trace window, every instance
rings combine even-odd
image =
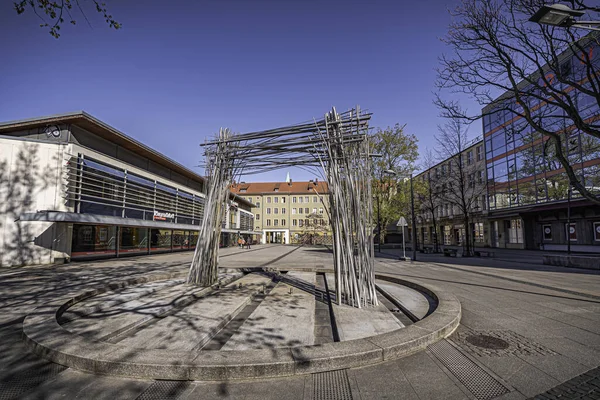
[[[570,241],[577,241],[577,236],[576,223],[570,223],[568,226],[566,223],[566,227],[568,227],[567,234],[568,237]]]
[[[279,203],[279,197],[274,197],[274,203]]]
[[[552,229],[551,225],[543,225],[542,228],[543,236],[543,240],[546,241],[552,241]]]
[[[275,223],[272,225],[277,226],[278,226],[279,220],[278,219],[274,219],[273,223]]]
[[[299,201],[297,202],[302,203],[303,203],[303,197],[301,196],[300,195],[298,199]]]
[[[283,214],[286,214],[286,209],[284,206],[281,210],[282,215]]]
[[[317,212],[317,208],[313,208],[312,211],[312,213],[316,214]]]
[[[303,208],[299,208],[298,211],[299,214],[303,214]]]
[[[476,153],[477,161],[481,161],[483,158],[483,147],[484,146],[480,145],[476,147]]]
[[[297,201],[297,197],[292,197],[292,203],[296,203]]]
[[[282,197],[281,200],[282,203],[286,203],[286,198],[284,197]]]
[[[299,227],[303,227],[303,225],[304,221],[301,219],[298,220],[299,224]]]
[[[451,233],[451,226],[447,225],[445,226],[443,226],[444,240],[444,245],[450,245],[452,236]]]
[[[309,208],[305,208],[304,210],[305,214],[309,214]]]
[[[267,208],[266,211],[267,214],[271,214],[271,208]]]
[[[266,221],[266,226],[271,226],[271,221],[272,220],[268,219]]]
[[[600,222],[595,222],[593,223],[594,231],[594,240],[596,241],[600,241]]]
[[[294,219],[292,221],[292,226],[297,226],[297,221],[298,220]]]
[[[260,208],[260,202],[257,202],[256,205],[257,208]]]
[[[320,224],[321,226],[325,225],[325,220],[324,219],[320,219]]]
[[[478,171],[478,182],[479,184],[483,184],[484,180],[484,171]]]
[[[286,220],[285,219],[281,219],[281,226],[285,226],[286,224]]]
[[[519,219],[511,219],[510,222],[509,239],[509,243],[515,243],[519,244],[523,242],[522,221]]]
[[[474,223],[474,238],[475,242],[479,243],[483,243],[484,241],[484,229],[483,222],[476,222],[478,223]]]
[[[257,221],[260,220],[260,214],[256,214],[255,217],[255,218]]]
[[[279,188],[275,188],[274,191],[275,192],[279,192]],[[277,200],[277,198],[275,198],[276,200]],[[275,201],[275,203],[276,202],[278,201]]]
[[[482,209],[483,211],[487,210],[487,200],[486,195],[482,195],[481,198],[482,205]]]
[[[317,196],[313,196],[313,202],[316,202],[314,203],[318,202],[318,200]]]
[[[310,220],[309,219],[305,219],[305,224],[307,227],[310,226]]]
[[[292,208],[292,212],[291,210],[292,215],[295,215],[297,211],[297,209],[296,208]]]
[[[240,189],[240,193],[246,193],[247,191],[247,189],[243,188],[245,189]]]
[[[274,210],[274,214],[278,214],[279,213],[279,209],[278,208],[274,208],[273,212]]]
[[[467,152],[467,165],[471,165],[473,162],[473,152],[472,150]]]
[[[310,199],[309,201],[309,196],[305,196],[305,203],[309,203]]]
[[[272,197],[267,197],[266,202],[270,204],[272,199],[270,198]]]
[[[475,184],[475,174],[469,174],[468,177],[468,187],[473,188]]]
[[[319,208],[319,214],[323,214],[324,213],[324,209],[323,208]]]

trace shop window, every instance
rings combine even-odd
[[[171,249],[172,239],[172,231],[164,229],[150,229],[150,251],[163,251]]]
[[[543,236],[543,240],[546,241],[552,241],[552,226],[550,225],[544,225],[542,226]]]
[[[513,243],[518,244],[523,243],[522,221],[519,219],[512,219],[511,221],[510,219],[509,239],[509,243]]]
[[[100,254],[115,255],[116,247],[116,227],[112,226],[91,225],[87,225],[73,224],[72,247],[72,257],[76,258],[81,256],[96,255]]]
[[[119,251],[120,253],[125,252],[146,252],[148,248],[148,228],[120,227],[120,242]]]
[[[600,241],[600,222],[595,222],[593,223],[594,233],[594,240],[596,241]]]
[[[568,237],[570,241],[577,241],[577,236],[576,223],[569,223],[571,224],[566,224],[566,228],[567,236]]]

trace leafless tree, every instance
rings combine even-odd
[[[449,160],[442,165],[442,172],[436,182],[439,186],[440,197],[457,210],[463,221],[465,234],[464,241],[465,255],[471,255],[471,247],[470,216],[478,207],[480,196],[486,193],[486,186],[477,184],[475,175],[477,171],[476,164],[473,158],[470,162],[467,156],[467,150],[470,144],[467,135],[468,128],[458,117],[447,121],[444,126],[440,126],[436,140],[438,144],[437,152],[440,159]]]
[[[593,156],[600,157],[600,117],[597,112],[585,113],[584,105],[600,106],[600,49],[597,32],[588,35],[586,30],[535,24],[527,20],[548,0],[464,0],[453,12],[453,21],[444,40],[452,50],[451,54],[441,58],[441,66],[438,70],[438,86],[441,90],[436,99],[445,116],[474,120],[488,115],[492,118],[503,118],[502,123],[506,126],[527,126],[542,134],[544,143],[548,142],[554,147],[553,156],[564,169],[570,183],[582,196],[599,205],[600,199],[594,191],[595,185],[582,179],[583,160],[574,159],[568,149],[571,135],[578,135],[583,140],[592,141]],[[443,89],[469,94],[483,106],[493,104],[481,113],[467,114],[453,101],[443,100]],[[587,11],[587,19],[597,19],[600,8],[583,0],[565,1],[574,9]]]

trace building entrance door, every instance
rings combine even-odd
[[[284,232],[276,231],[267,231],[266,234],[266,242],[267,244],[272,243],[283,244],[284,234]]]
[[[499,247],[499,236],[498,225],[498,221],[494,221],[493,226],[492,235],[492,239],[493,247]]]

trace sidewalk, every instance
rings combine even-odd
[[[398,261],[395,250],[387,259],[383,253],[376,260],[376,270],[440,287],[453,292],[462,304],[462,324],[452,336],[425,350],[405,358],[367,367],[294,377],[255,381],[202,382],[152,381],[124,379],[86,374],[53,364],[29,354],[22,344],[21,331],[22,318],[34,308],[58,294],[79,293],[84,288],[111,279],[143,275],[151,271],[186,271],[192,256],[192,252],[74,264],[47,269],[24,270],[20,273],[0,275],[0,387],[5,398],[46,399],[73,398],[141,399],[145,398],[182,399],[293,399],[304,400],[326,398],[375,399],[524,399],[551,390],[565,394],[561,399],[579,399],[600,387],[600,274],[596,271],[577,270],[500,260],[439,257],[417,262]],[[267,264],[271,266],[325,265],[331,263],[331,253],[318,249],[297,249],[293,246],[257,246],[250,249],[229,248],[221,250],[221,261],[224,266],[253,266]],[[581,393],[568,391],[575,386]]]

